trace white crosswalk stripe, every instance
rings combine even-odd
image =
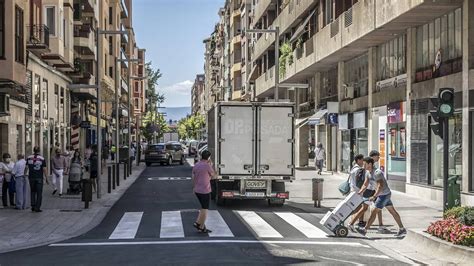
[[[213,231],[208,235],[211,237],[234,237],[234,235],[228,226],[223,218],[219,213],[217,210],[209,210],[208,213],[208,217],[206,223],[206,227]]]
[[[113,232],[110,236],[109,239],[131,239],[135,238],[139,225],[143,215],[143,212],[126,212],[123,216]]]
[[[265,238],[282,238],[283,236],[264,220],[259,215],[252,211],[236,211],[236,212],[251,228],[257,235],[258,237]]]
[[[302,218],[293,213],[292,213],[276,212],[278,213],[274,213],[284,220],[289,224],[294,227],[299,231],[309,238],[327,238],[327,234],[323,231],[305,220]]]
[[[184,236],[184,230],[182,222],[181,213],[180,211],[163,211],[162,214],[161,225],[160,238],[183,238]]]

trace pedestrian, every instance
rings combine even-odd
[[[82,160],[80,156],[80,151],[76,150],[73,155],[73,157],[70,162],[69,173],[69,182],[70,192],[74,193],[78,193],[80,190],[80,182],[82,178],[83,170],[83,164]]]
[[[115,161],[115,155],[117,151],[117,148],[115,144],[112,144],[111,147],[110,152],[111,150],[111,160],[114,161]]]
[[[364,157],[364,166],[367,171],[373,176],[376,182],[376,189],[374,195],[369,198],[369,200],[374,202],[375,207],[370,216],[365,228],[359,228],[358,231],[363,235],[365,235],[372,224],[375,220],[378,213],[384,208],[386,208],[392,216],[396,222],[399,228],[399,230],[396,236],[401,236],[407,233],[404,227],[399,214],[396,210],[391,200],[391,192],[384,174],[381,170],[374,167],[375,161],[370,157]]]
[[[211,154],[209,151],[206,150],[201,153],[201,161],[194,165],[192,172],[193,190],[199,201],[201,206],[196,222],[193,225],[199,232],[208,233],[212,231],[206,228],[205,224],[207,217],[207,213],[209,208],[211,189],[211,185],[210,181],[216,176],[215,172],[212,166],[212,161],[210,160]]]
[[[42,197],[43,189],[43,183],[49,184],[47,177],[48,172],[46,162],[43,156],[40,155],[40,149],[37,145],[34,149],[34,154],[29,156],[27,159],[28,172],[28,176],[30,185],[31,195],[31,204],[32,212],[41,212]]]
[[[7,208],[9,203],[11,207],[15,207],[15,202],[14,198],[15,194],[14,187],[11,183],[15,181],[12,177],[12,172],[14,165],[13,161],[12,163],[11,161],[11,157],[9,153],[4,153],[2,157],[3,161],[0,164],[0,178],[2,181],[2,201],[4,208]]]
[[[93,189],[94,193],[95,192],[97,188],[98,168],[98,160],[97,147],[95,144],[93,148],[92,147],[92,152],[90,156],[90,178],[92,183]]]
[[[370,156],[374,161],[374,168],[379,168],[380,152],[376,150],[372,150],[369,154],[369,158]],[[382,209],[378,214],[377,216],[379,224],[379,229],[378,229],[380,233],[383,233],[385,230],[383,223],[383,217],[382,219],[383,214]],[[375,184],[374,184],[374,188],[375,188]],[[375,181],[373,181],[374,183],[375,183]]]
[[[17,159],[17,161],[14,166],[12,171],[12,175],[14,176],[16,188],[16,209],[21,210],[22,210],[26,209],[27,191],[27,179],[25,174],[26,166],[26,162],[24,158],[24,155],[20,154],[18,154]]]
[[[321,175],[324,162],[326,155],[325,151],[323,147],[322,143],[318,143],[317,147],[315,151],[315,157],[316,167],[318,171],[318,174]]]
[[[134,145],[131,145],[131,146],[129,150],[130,162],[133,162],[135,159],[135,149]]]
[[[372,177],[369,172],[365,170],[364,163],[364,156],[361,154],[359,154],[354,157],[355,164],[351,170],[350,175],[349,182],[351,187],[351,191],[358,193],[364,198],[364,202],[355,210],[352,218],[348,225],[348,227],[352,232],[356,232],[354,225],[357,220],[359,220],[358,227],[363,227],[367,224],[364,220],[364,215],[367,210],[369,206],[368,202],[368,198],[372,196],[375,192],[374,187],[375,185],[373,181]]]
[[[52,174],[53,172],[52,178],[52,182],[54,190],[53,189],[52,195],[55,195],[59,188],[59,196],[62,196],[63,188],[63,175],[68,173],[68,166],[69,164],[65,156],[63,156],[60,149],[56,149],[56,154],[52,159]]]
[[[90,160],[89,162],[90,158],[91,154],[92,154],[92,150],[90,145],[87,145],[85,150],[84,153],[85,167],[86,171],[91,171],[89,170]]]

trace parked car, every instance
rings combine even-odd
[[[198,141],[194,140],[193,140],[189,142],[188,147],[188,154],[191,156],[195,155],[197,153],[198,149],[197,146],[198,148]]]
[[[166,164],[170,165],[174,162],[179,162],[181,165],[184,164],[185,158],[184,152],[182,147],[179,142],[170,142],[166,143],[150,144],[145,152],[145,162],[148,167],[153,163],[160,163],[160,165]]]
[[[202,146],[200,150],[198,151],[194,157],[194,163],[196,163],[201,159],[201,155],[204,150],[207,150],[208,146],[207,144],[203,146]]]

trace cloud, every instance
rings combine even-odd
[[[191,95],[191,91],[193,83],[194,82],[190,80],[187,80],[173,84],[172,85],[163,87],[158,89],[159,92],[167,94],[175,94],[189,96]]]

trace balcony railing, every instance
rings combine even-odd
[[[87,38],[89,38],[92,28],[91,25],[87,24],[83,24],[85,25],[75,25],[74,28],[74,37]]]
[[[27,26],[28,34],[29,34],[28,39],[28,44],[29,48],[40,47],[48,48],[49,46],[49,35],[50,37],[49,28],[45,25],[29,25],[31,26]]]

